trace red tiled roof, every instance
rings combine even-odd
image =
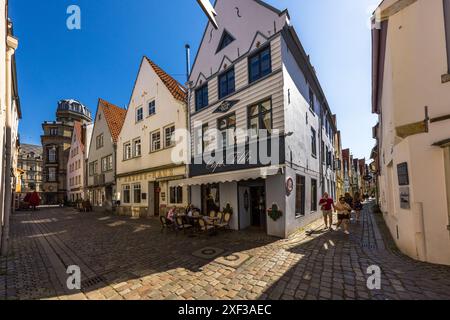
[[[119,135],[123,126],[125,119],[127,111],[124,109],[110,103],[102,99],[99,99],[99,108],[102,107],[104,115],[112,137],[114,143],[117,143]]]
[[[84,148],[85,146],[82,140],[82,127],[81,122],[77,121],[75,121],[74,126],[74,130],[73,134],[76,134],[77,140],[80,144],[81,152],[84,152]]]
[[[185,88],[179,82],[174,79],[163,70],[151,60],[147,57],[145,57],[150,64],[153,69],[165,85],[169,90],[175,99],[176,99],[182,102],[186,102],[187,100],[187,92]]]

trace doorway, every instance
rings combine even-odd
[[[250,227],[256,229],[266,232],[267,231],[266,198],[266,194],[265,181],[261,179],[247,182],[240,182],[238,190],[239,194],[240,228],[242,230]]]
[[[266,203],[265,186],[255,186],[250,188],[250,198],[251,226],[259,228],[265,230],[266,228],[265,214],[266,210]]]
[[[158,182],[149,182],[148,191],[148,215],[150,216],[154,216],[158,217],[160,214],[160,192],[161,194],[160,186]]]

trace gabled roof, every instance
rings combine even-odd
[[[81,151],[83,154],[85,146],[82,140],[82,126],[81,122],[75,120],[74,127],[73,135],[75,135],[76,139],[79,143]]]
[[[147,57],[144,58],[149,62],[149,63],[155,72],[171,93],[175,99],[176,99],[182,102],[186,102],[187,100],[187,91],[184,86],[183,86],[177,81],[169,75],[151,60]]]
[[[119,135],[123,126],[126,116],[127,110],[123,109],[100,98],[98,104],[99,108],[102,108],[104,116],[106,121],[112,138],[114,143],[117,143]]]

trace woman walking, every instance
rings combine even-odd
[[[352,208],[346,203],[345,198],[346,197],[341,197],[338,203],[335,204],[335,210],[337,211],[338,215],[338,219],[337,230],[343,225],[345,234],[349,235],[350,211],[351,213]]]

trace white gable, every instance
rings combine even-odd
[[[217,20],[219,24],[219,28],[217,31],[210,22],[208,24],[193,67],[190,79],[195,85],[199,84],[200,79],[204,81],[204,77],[208,78],[220,70],[224,63],[224,58],[229,61],[234,61],[241,56],[245,54],[255,47],[257,42],[264,43],[269,38],[282,29],[288,22],[288,16],[287,12],[279,12],[265,5],[260,1],[254,0],[217,0],[215,7],[218,15]],[[218,53],[217,51],[223,34],[225,30],[236,39]]]

